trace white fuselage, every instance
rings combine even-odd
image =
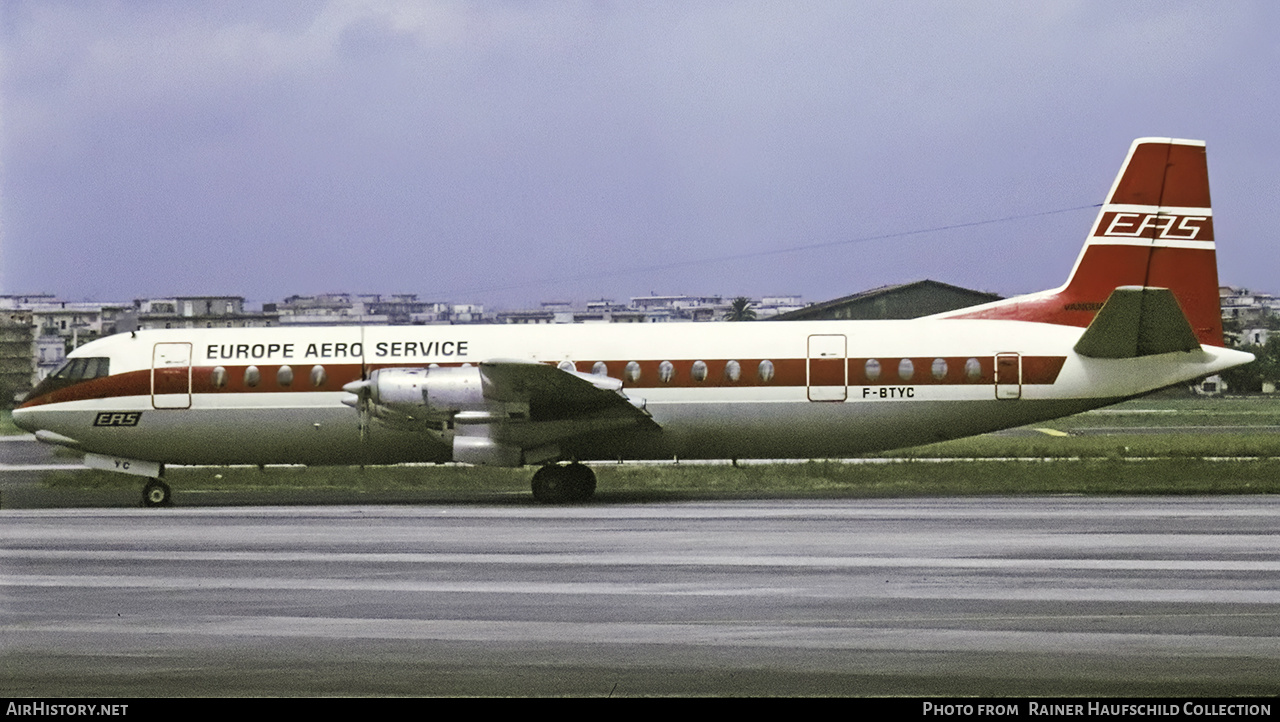
[[[562,441],[562,458],[829,458],[956,438],[1079,412],[1238,365],[1246,355],[1220,347],[1128,359],[1087,359],[1072,350],[1083,328],[1020,321],[923,319],[908,321],[842,321],[667,324],[397,326],[155,330],[113,336],[76,349],[72,358],[109,358],[109,374],[34,397],[13,413],[18,424],[89,452],[174,464],[344,464],[450,460],[450,446],[439,435],[374,423],[362,427],[359,411],[343,403],[343,386],[377,369],[460,365],[507,359],[539,362],[622,379],[624,395],[651,415],[660,432],[584,431]]]

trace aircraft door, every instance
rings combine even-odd
[[[156,343],[153,350],[153,363],[151,373],[151,390],[153,409],[186,409],[191,407],[191,367],[192,343]]]
[[[846,337],[842,335],[809,335],[808,340],[807,383],[809,401],[844,401],[847,397]]]
[[[995,381],[996,399],[1019,399],[1021,394],[1021,372],[1020,355],[1016,353],[1001,353],[996,355]]]

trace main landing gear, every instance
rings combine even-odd
[[[596,478],[594,473],[589,467],[576,462],[566,465],[550,464],[542,467],[534,475],[531,483],[534,500],[543,503],[570,503],[585,502],[591,498],[596,488]]]
[[[142,502],[144,506],[151,507],[168,506],[171,502],[171,489],[166,483],[158,479],[151,479],[144,487],[143,491]]]

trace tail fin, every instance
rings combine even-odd
[[[945,318],[980,318],[1022,320],[1087,327],[1115,288],[1122,286],[1161,287],[1171,290],[1200,343],[1223,347],[1215,247],[1204,141],[1143,137],[1134,142],[1089,235],[1067,283],[1059,289],[1005,300],[940,315]]]

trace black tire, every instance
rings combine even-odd
[[[541,467],[533,476],[531,484],[534,500],[540,503],[562,503],[565,489],[563,467],[554,464]]]
[[[585,502],[591,499],[595,492],[597,485],[596,476],[590,468],[580,463],[574,463],[564,467],[565,474],[568,479],[569,501],[578,502]]]
[[[159,480],[152,480],[145,485],[142,498],[144,507],[153,507],[168,506],[171,501],[171,489],[167,484]]]
[[[534,500],[540,503],[557,504],[582,502],[589,500],[596,490],[596,476],[590,468],[578,463],[563,466],[553,464],[544,466],[534,473],[531,483]]]

